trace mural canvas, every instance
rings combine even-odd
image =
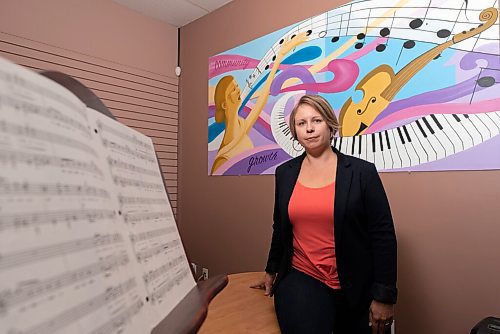
[[[290,133],[288,117],[296,101],[304,94],[320,94],[331,103],[342,126],[331,144],[344,153],[373,162],[379,171],[420,171],[500,169],[500,52],[498,2],[490,0],[402,0],[396,1],[360,0],[354,1],[209,58],[208,123],[208,175],[241,175],[272,174],[277,166],[289,159],[303,153],[303,149]]]

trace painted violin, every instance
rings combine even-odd
[[[367,74],[356,86],[356,90],[363,90],[363,99],[355,104],[351,97],[346,101],[341,109],[339,116],[339,120],[341,125],[340,132],[340,136],[353,136],[362,134],[373,122],[378,115],[385,109],[395,96],[409,80],[432,60],[447,48],[455,44],[479,34],[492,26],[496,21],[498,17],[498,9],[491,7],[484,10],[480,13],[479,18],[483,23],[476,28],[454,35],[451,40],[437,46],[423,54],[409,63],[396,74],[389,65],[384,64],[377,67]]]

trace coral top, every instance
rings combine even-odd
[[[293,228],[293,245],[294,251],[292,259],[292,267],[322,282],[333,289],[341,289],[337,271],[334,236],[334,225],[333,220],[335,189],[335,183],[319,188],[313,188],[307,187],[297,182],[294,189],[289,203],[288,212]]]

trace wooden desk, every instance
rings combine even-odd
[[[240,334],[260,333],[265,334],[280,334],[280,332],[274,309],[273,298],[266,297],[263,290],[253,289],[249,288],[250,285],[260,280],[264,276],[264,272],[250,272],[248,273],[243,273],[228,275],[229,282],[225,289],[216,296],[209,305],[207,318],[201,327],[198,333],[203,334],[237,333]]]

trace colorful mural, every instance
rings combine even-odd
[[[347,4],[209,58],[208,145],[208,174],[215,175],[271,174],[279,164],[302,153],[304,149],[291,136],[287,117],[302,94],[320,94],[331,103],[342,127],[331,143],[342,152],[373,162],[379,171],[420,171],[490,169],[500,169],[500,48],[498,14],[498,0],[427,0],[358,0]]]

